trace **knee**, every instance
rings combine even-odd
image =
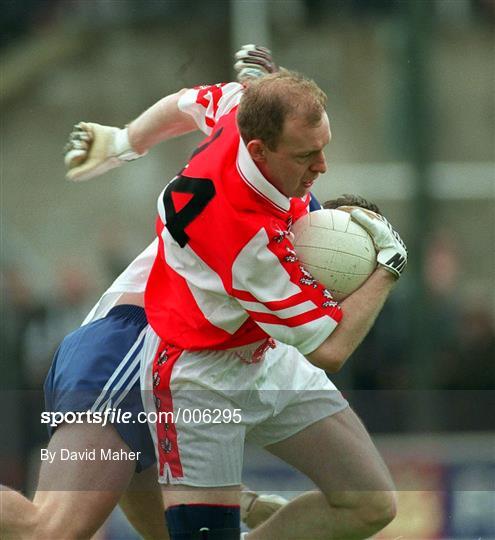
[[[378,532],[388,525],[396,517],[396,493],[391,490],[384,490],[382,491],[350,491],[334,493],[329,497],[327,495],[327,500],[330,506],[336,510],[347,513],[350,525],[355,531],[360,533],[363,538],[367,538]]]
[[[360,520],[363,524],[370,532],[369,534],[373,534],[381,530],[389,524],[395,518],[397,511],[397,497],[395,491],[377,491],[373,492],[363,493],[359,504],[356,510],[359,515]]]

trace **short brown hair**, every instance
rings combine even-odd
[[[250,82],[241,99],[237,114],[237,123],[241,136],[246,144],[253,139],[261,139],[271,151],[276,149],[284,126],[284,122],[288,117],[302,115],[310,126],[319,123],[325,110],[327,96],[317,85],[314,81],[305,77],[299,73],[287,70],[282,70]]]
[[[354,206],[369,210],[376,213],[381,215],[380,210],[376,204],[358,195],[350,194],[343,194],[343,195],[335,199],[328,200],[323,204],[323,208],[328,209],[336,209],[342,206]]]

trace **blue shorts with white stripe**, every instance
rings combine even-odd
[[[56,353],[44,386],[46,410],[50,412],[84,412],[89,410],[102,413],[107,409],[113,409],[119,413],[130,412],[130,422],[117,421],[113,423],[119,434],[133,452],[140,452],[136,468],[138,472],[146,468],[155,462],[154,446],[146,422],[138,422],[138,414],[144,410],[141,397],[139,376],[140,372],[140,353],[143,345],[147,322],[144,310],[136,306],[121,305],[112,309],[107,316],[81,327],[65,337]],[[49,427],[49,435],[53,434],[54,428]]]

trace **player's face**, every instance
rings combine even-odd
[[[267,179],[280,191],[288,197],[302,197],[309,193],[319,174],[327,172],[326,161],[323,151],[325,147],[330,141],[331,135],[328,117],[325,112],[317,126],[310,126],[300,116],[286,119],[282,135],[274,152],[265,147],[265,161],[260,169]]]

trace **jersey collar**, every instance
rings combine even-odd
[[[237,168],[242,179],[257,193],[262,197],[284,212],[288,212],[290,208],[290,200],[271,184],[262,174],[250,156],[246,146],[241,137],[237,157]]]

